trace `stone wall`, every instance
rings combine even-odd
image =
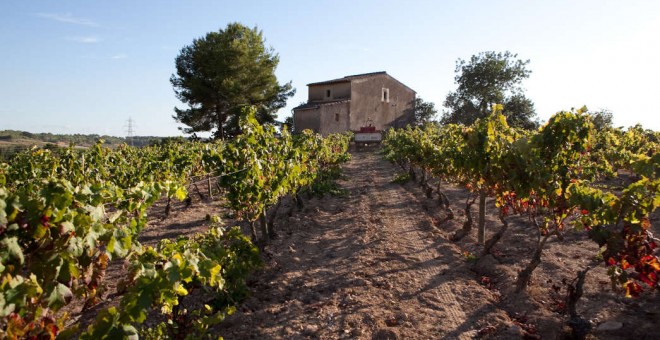
[[[325,101],[330,101],[344,99],[350,99],[351,91],[351,84],[349,80],[345,82],[333,83],[329,84],[317,85],[310,85],[308,88],[308,102]],[[328,96],[328,91],[330,92],[330,96]]]
[[[308,103],[294,110],[294,125],[297,133],[307,128],[325,135],[350,130],[358,130],[362,127],[370,125],[374,126],[379,130],[384,130],[391,127],[401,128],[413,122],[413,102],[415,98],[415,92],[400,82],[385,73],[380,73],[367,76],[354,78],[349,81],[343,81],[314,84],[309,86]]]
[[[299,132],[305,129],[310,129],[323,135],[335,133],[340,133],[349,130],[349,101],[343,101],[314,106],[311,108],[296,110],[294,116],[294,126],[296,131]]]
[[[352,83],[352,91],[350,111],[350,122],[349,126],[351,130],[356,130],[370,122],[379,130],[384,130],[390,127],[400,128],[411,122],[413,117],[412,103],[415,97],[415,92],[386,74],[373,77],[354,80]],[[384,89],[387,93],[387,98],[383,98]]]

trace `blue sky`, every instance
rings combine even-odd
[[[208,32],[224,28],[230,21],[261,28],[268,44],[280,55],[280,63],[276,72],[280,82],[292,81],[297,93],[279,113],[282,118],[307,98],[306,84],[358,73],[385,71],[415,90],[424,100],[434,102],[439,110],[448,92],[454,90],[455,62],[483,51],[511,51],[523,59],[530,59],[531,76],[523,83],[528,97],[534,101],[539,118],[544,121],[557,111],[587,105],[591,110],[608,109],[614,112],[614,124],[625,126],[641,123],[646,128],[660,130],[660,115],[656,102],[660,93],[660,1],[417,1],[162,1],[31,1],[5,0],[0,3],[0,128],[59,133],[92,133],[124,136],[129,116],[136,122],[135,134],[166,136],[181,135],[172,116],[174,106],[185,107],[175,98],[169,79],[174,70],[174,60],[180,49]]]

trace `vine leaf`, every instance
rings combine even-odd
[[[4,250],[2,256],[2,262],[6,263],[6,260],[10,259],[18,260],[19,264],[24,264],[24,255],[22,250],[18,242],[18,237],[10,237],[4,239],[0,241],[0,248]]]
[[[47,299],[48,306],[52,309],[57,310],[70,302],[73,296],[72,291],[66,286],[64,284],[58,283],[53,289],[49,295]]]

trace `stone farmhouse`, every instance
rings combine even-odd
[[[352,130],[358,130],[362,127],[372,126],[379,130],[383,130],[392,127],[404,127],[413,121],[413,104],[416,92],[383,71],[348,76],[336,79],[308,84],[308,102],[293,109],[294,127],[297,133],[307,128],[324,135]]]

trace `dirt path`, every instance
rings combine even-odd
[[[475,229],[459,242],[454,243],[447,240],[465,221],[464,204],[470,195],[465,189],[450,185],[441,185],[456,215],[455,219],[449,221],[435,199],[427,199],[416,183],[393,184],[397,169],[373,151],[353,153],[353,159],[344,168],[345,179],[339,182],[347,194],[341,197],[308,198],[302,211],[290,209],[290,202],[285,201],[276,220],[277,237],[264,250],[265,267],[254,275],[248,284],[254,295],[212,332],[227,339],[423,339],[564,339],[567,319],[564,300],[568,283],[593,260],[599,249],[583,232],[567,233],[564,243],[554,239],[546,244],[541,264],[534,273],[529,288],[523,294],[510,294],[518,272],[527,262],[535,247],[537,232],[524,218],[511,217],[509,230],[490,255],[476,262],[468,260],[480,252]],[[658,339],[657,326],[660,322],[660,294],[648,290],[640,299],[630,299],[611,289],[606,267],[602,265],[591,270],[586,279],[584,295],[578,305],[578,311],[592,326],[590,339]],[[140,236],[141,242],[154,246],[160,239],[194,234],[208,229],[207,215],[231,216],[221,201],[193,195],[193,205],[176,202],[172,214],[164,218],[164,200],[151,209],[149,225]],[[81,313],[82,300],[67,306],[71,324],[77,323],[84,329],[101,309],[118,305],[121,297],[115,290],[117,283],[125,273],[121,261],[114,261],[109,269],[105,281],[107,286],[101,303]],[[499,227],[492,201],[486,217],[487,237]],[[654,234],[660,234],[660,210],[651,216]],[[155,310],[146,325],[160,320]],[[230,226],[236,221],[224,220]]]
[[[395,175],[394,168],[374,152],[353,153],[353,159],[345,168],[346,179],[340,183],[347,191],[346,197],[327,197],[308,201],[305,210],[279,222],[280,236],[264,251],[271,261],[254,281],[254,295],[220,327],[219,333],[227,339],[302,338],[348,338],[381,339],[410,338],[428,339],[432,338],[471,339],[490,327],[503,329],[509,321],[507,315],[496,308],[497,294],[478,284],[458,246],[448,241],[433,226],[431,217],[426,213],[423,203],[403,186],[391,183]]]
[[[447,240],[466,220],[464,209],[469,193],[464,189],[448,184],[440,185],[456,215],[456,219],[447,219],[436,199],[425,198],[417,183],[393,184],[398,170],[373,151],[353,152],[353,158],[344,168],[345,179],[339,183],[347,194],[341,197],[307,198],[302,212],[291,208],[291,204],[285,200],[275,222],[278,235],[264,250],[265,267],[253,275],[248,284],[254,295],[212,332],[227,339],[530,339],[565,339],[567,321],[565,300],[568,284],[574,280],[576,273],[590,265],[598,251],[598,246],[582,232],[567,232],[564,242],[554,239],[546,244],[541,264],[534,273],[529,288],[521,294],[512,294],[513,282],[535,248],[538,231],[523,218],[510,217],[511,227],[489,255],[474,261],[482,248],[476,244],[475,229],[456,244]],[[621,292],[612,290],[606,267],[600,264],[587,275],[583,296],[578,305],[578,312],[592,327],[588,339],[658,339],[660,294],[648,290],[638,299],[625,298]],[[158,202],[150,211],[149,225],[140,236],[140,242],[154,246],[160,239],[195,234],[208,229],[207,215],[223,216],[227,225],[235,225],[222,201],[195,194],[191,205],[181,202],[173,203],[172,215],[164,216],[165,201]],[[124,276],[123,261],[117,259],[108,268],[101,303],[82,312],[82,299],[70,304],[62,312],[70,313],[69,325],[77,324],[84,330],[101,309],[118,305],[122,295],[116,292],[117,283]],[[498,228],[497,211],[490,199],[486,219],[487,238]],[[654,235],[660,235],[660,210],[651,215]],[[144,326],[163,321],[155,309]]]

